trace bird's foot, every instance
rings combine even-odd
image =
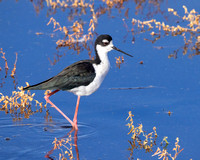
[[[72,126],[74,130],[78,131],[78,128],[77,123],[74,123]]]
[[[78,130],[77,119],[73,119],[73,125],[74,123],[73,128],[76,130]]]

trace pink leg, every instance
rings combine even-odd
[[[76,127],[78,126],[74,124],[61,110],[49,100],[49,97],[59,91],[60,90],[56,90],[50,93],[44,97],[47,103],[51,104],[52,106],[53,107],[67,119],[71,124],[74,129],[75,127],[75,130],[79,129]]]
[[[78,96],[77,101],[75,112],[73,120],[74,125],[78,128],[77,125],[77,118],[79,105],[80,100],[80,96]]]

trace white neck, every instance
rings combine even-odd
[[[96,72],[96,76],[94,80],[94,84],[96,85],[96,88],[98,88],[104,79],[108,72],[110,67],[110,63],[108,57],[108,52],[113,49],[112,48],[111,46],[113,46],[112,41],[109,47],[107,47],[99,45],[96,46],[96,50],[98,55],[101,62],[98,64],[93,64],[94,67]]]
[[[96,46],[96,50],[100,60],[101,60],[101,63],[109,63],[108,56],[108,52],[112,50],[113,42],[112,44],[112,40],[108,46],[104,46],[98,45]]]

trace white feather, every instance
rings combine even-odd
[[[76,88],[69,90],[69,92],[71,92],[78,96],[87,96],[91,94],[97,90],[100,86],[108,72],[110,67],[110,64],[107,53],[112,50],[113,45],[112,40],[108,46],[104,46],[98,45],[96,47],[97,52],[101,61],[100,64],[93,64],[93,66],[95,70],[96,75],[93,81],[87,86],[80,86]]]

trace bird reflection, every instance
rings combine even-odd
[[[46,158],[50,160],[58,159],[56,157],[52,155],[55,150],[60,149],[59,159],[62,158],[60,159],[65,159],[66,157],[64,156],[68,156],[71,159],[75,158],[73,154],[73,148],[72,148],[74,145],[76,154],[76,159],[79,160],[79,152],[77,143],[78,139],[77,132],[78,134],[78,130],[76,130],[73,128],[67,133],[68,134],[64,136],[59,138],[54,138],[58,141],[53,140],[55,141],[53,141],[54,147],[45,155],[45,159]],[[64,151],[60,148],[63,146],[65,146],[66,149],[66,144],[62,144],[65,142],[66,142],[72,147],[68,147],[66,151]],[[73,135],[74,143],[73,145],[71,139],[72,137]],[[74,136],[73,134],[74,132]]]

